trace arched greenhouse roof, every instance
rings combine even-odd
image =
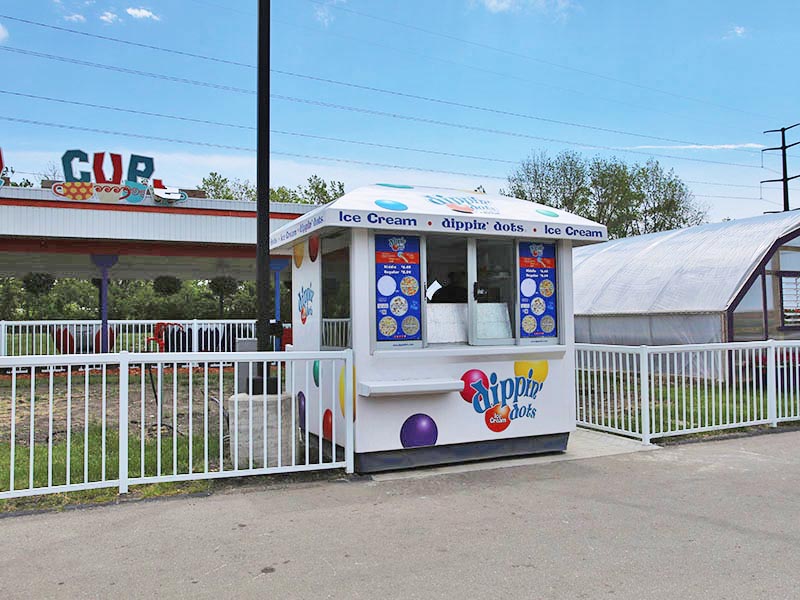
[[[574,250],[574,306],[576,315],[602,315],[725,312],[746,280],[778,239],[800,229],[800,212],[791,211],[615,240]]]

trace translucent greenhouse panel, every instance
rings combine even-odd
[[[761,277],[757,277],[733,313],[733,324],[732,341],[756,341],[765,339],[763,319],[763,298]]]

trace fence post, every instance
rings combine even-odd
[[[353,364],[353,350],[347,350],[345,361],[345,424],[345,436],[346,434],[345,448],[346,473],[350,474],[354,473],[354,424],[353,413],[355,406],[354,390],[355,386]]]
[[[7,341],[6,322],[0,319],[0,356],[7,356]]]
[[[639,350],[640,364],[640,383],[641,405],[641,432],[643,444],[650,444],[651,429],[650,412],[650,394],[649,383],[650,379],[648,346],[641,345]]]
[[[199,338],[198,323],[197,319],[193,319],[191,326],[192,330],[192,334],[191,338],[192,342],[191,351],[194,352],[200,352],[199,345]]]
[[[775,340],[769,339],[767,349],[767,412],[771,427],[778,427],[777,397],[777,382],[778,376],[776,356],[776,344]]]
[[[128,421],[129,417],[128,413],[129,407],[128,387],[129,381],[129,368],[130,364],[127,350],[119,353],[120,360],[119,365],[119,446],[118,452],[119,458],[119,469],[118,473],[119,485],[119,494],[128,494],[128,472],[129,468],[128,445],[129,426]]]

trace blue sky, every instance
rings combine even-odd
[[[779,144],[779,136],[764,136],[761,131],[799,122],[797,77],[791,77],[800,46],[796,33],[800,4],[795,2],[583,0],[273,0],[272,68],[296,75],[272,74],[272,93],[280,96],[413,117],[402,119],[282,99],[272,100],[272,130],[273,155],[270,168],[274,185],[298,185],[312,173],[344,181],[348,189],[381,180],[497,190],[514,163],[536,150],[555,153],[568,148],[642,163],[650,152],[678,158],[656,157],[687,181],[700,202],[710,205],[710,220],[753,215],[780,208],[780,188],[773,183],[759,190],[759,180],[777,177],[780,162],[776,152],[761,165],[760,147]],[[7,163],[20,171],[39,172],[69,148],[139,154],[155,156],[158,176],[170,185],[193,186],[211,169],[232,177],[254,179],[255,103],[256,72],[253,68],[160,52],[39,27],[8,16],[251,65],[256,61],[256,1],[248,0],[160,0],[147,3],[101,0],[5,0],[0,8],[0,90],[239,125],[233,128],[77,106],[0,93],[0,116],[240,148],[191,145],[0,120],[0,143]],[[237,91],[173,82],[34,56],[20,50],[226,86]],[[491,109],[479,110],[301,78],[296,74]],[[287,132],[478,157],[468,158],[299,137]],[[358,163],[390,164],[466,175],[392,169]],[[544,119],[633,133],[637,136],[549,122]],[[800,159],[790,159],[790,174],[800,171]],[[338,162],[284,154],[332,158],[355,162]],[[467,128],[423,122],[419,119],[459,124]],[[800,127],[788,138],[800,140]]]

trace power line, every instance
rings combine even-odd
[[[581,143],[538,136],[534,136],[490,129],[450,124],[440,121],[411,117],[352,107],[348,107],[315,101],[273,95],[274,98],[365,113],[404,119],[470,129],[477,131],[500,134],[565,144],[580,147],[614,151],[641,155],[667,158],[712,164],[719,164],[749,168],[761,168],[756,166],[728,162],[643,152],[625,148]],[[0,46],[0,50],[73,64],[150,78],[244,94],[254,95],[256,91],[203,81],[171,76],[99,63],[92,62],[5,46]]]
[[[477,110],[543,121],[552,123],[650,139],[680,143],[693,144],[698,143],[613,129],[530,115],[522,114],[421,96],[317,77],[272,69],[273,72],[285,75],[382,93],[390,94]],[[137,42],[115,37],[91,33],[67,27],[49,24],[8,15],[0,14],[0,18],[6,19],[56,31],[69,33],[116,43],[202,60],[254,69],[255,65],[226,59]],[[32,54],[38,56],[56,59],[53,55]],[[60,58],[71,62],[76,59]],[[30,53],[30,51],[17,50],[22,53]],[[78,61],[74,64],[87,64]],[[100,68],[109,68],[108,64]],[[739,151],[748,151],[743,149],[735,149]]]
[[[387,49],[394,52],[415,56],[473,70],[479,72],[533,84],[589,98],[593,101],[601,100],[609,103],[632,107],[638,109],[670,116],[674,118],[701,123],[699,119],[649,106],[629,102],[577,89],[520,76],[515,74],[489,69],[475,65],[456,61],[404,48],[401,48],[342,34],[329,28],[315,28],[274,18],[274,22],[296,28],[332,36],[379,48]]]
[[[173,143],[216,148],[251,152],[255,152],[255,148],[250,148],[230,145],[226,145],[207,142],[195,141],[133,133],[135,132],[123,132],[103,129],[48,122],[26,119],[17,118],[0,115],[0,120],[25,124],[80,131],[144,139]]]
[[[253,148],[242,147],[164,137],[63,124],[0,116],[0,120],[33,125],[103,134],[120,136],[182,144],[254,152]],[[501,180],[507,180],[502,176],[454,171],[367,161],[363,161],[307,154],[272,151],[271,155],[283,156],[361,165],[404,170],[445,174]],[[763,198],[693,194],[698,197],[744,200],[758,200],[775,204],[780,204]],[[322,137],[291,132],[272,131],[274,133],[316,138]],[[355,142],[351,140],[339,140],[335,138],[321,138],[352,143],[363,143],[368,145],[385,146],[381,144],[373,144],[366,142]],[[14,170],[15,173],[24,174],[41,175],[37,173]],[[431,153],[455,156],[466,156],[430,151]],[[427,152],[424,150],[396,147],[398,149]],[[469,157],[481,159],[484,157]],[[711,184],[712,182],[702,182]]]
[[[269,131],[275,134],[343,143],[397,150],[421,153],[458,158],[462,158],[516,165],[520,161],[516,161],[480,156],[454,153],[409,147],[355,140],[323,136],[311,134],[278,130],[273,130]]]
[[[171,76],[116,66],[86,61],[11,47],[2,45],[0,50],[4,51],[62,62],[139,76],[203,87],[244,94],[255,95],[255,91],[253,90],[196,80]]]
[[[405,166],[393,164],[345,159],[315,155],[272,151],[271,155],[283,156],[299,158],[304,158],[316,160],[322,160],[335,162],[370,166],[395,169],[404,170],[446,174],[473,177],[503,180],[507,178],[499,176],[452,171],[430,169],[421,167]]]
[[[562,144],[570,146],[627,153],[653,157],[665,158],[695,162],[760,169],[759,165],[751,165],[671,155],[650,153],[617,147],[583,143],[502,130],[486,128],[414,116],[336,104],[327,102],[274,94],[270,98],[304,104],[379,116],[442,126],[479,132]]]
[[[440,31],[431,30],[411,24],[366,13],[337,4],[329,3],[318,0],[305,0],[310,3],[357,15],[366,18],[381,22],[387,23],[419,32],[503,54],[562,69],[632,87],[662,94],[681,99],[704,104],[752,116],[774,118],[763,114],[751,112],[706,100],[692,97],[630,81],[543,59],[468,39],[462,38]]]
[[[549,118],[535,115],[492,108],[403,92],[315,76],[276,69],[271,69],[271,73],[308,80],[379,93],[451,106],[490,113],[527,119],[590,130],[668,142],[693,145],[703,145],[699,142],[663,137],[585,124]],[[738,151],[752,153],[759,152],[745,149],[731,149]]]
[[[253,64],[244,63],[212,56],[204,55],[173,49],[156,46],[109,36],[91,33],[71,28],[44,23],[27,19],[0,14],[0,18],[48,29],[98,39],[161,52],[225,64],[236,66],[251,68],[256,68]]]
[[[269,131],[274,134],[365,146],[451,157],[514,165],[520,163],[518,161],[475,155],[464,154],[403,146],[305,133],[273,129]],[[195,119],[172,115],[73,101],[8,91],[0,89],[0,94],[7,94],[29,98],[117,111],[169,119],[174,119],[253,130],[255,127]],[[107,130],[43,122],[39,121],[7,118],[8,121],[24,122],[45,126],[54,127],[124,136],[134,136],[147,139],[185,144],[227,148],[245,151],[253,151],[252,147],[226,146],[218,144],[152,136]],[[705,181],[683,180],[685,183],[702,184],[731,187],[752,188],[759,188],[760,186]]]
[[[173,115],[161,113],[97,104],[30,94],[0,89],[1,94],[71,105],[119,112],[188,122],[226,127],[247,130],[256,130],[255,126],[250,126],[238,124]]]

